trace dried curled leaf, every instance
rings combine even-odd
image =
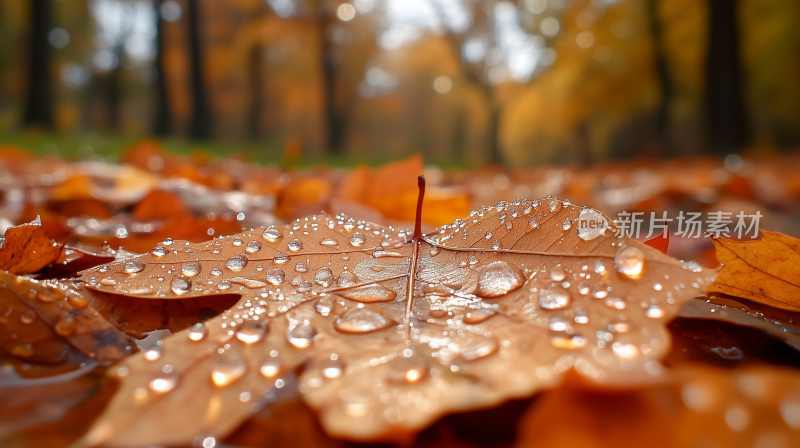
[[[63,250],[63,246],[51,240],[43,231],[41,220],[37,217],[35,221],[10,228],[6,231],[5,238],[0,249],[0,271],[6,271],[13,274],[28,274],[36,272],[59,259]]]
[[[669,246],[669,231],[665,229],[662,234],[654,237],[643,242],[643,244],[647,245],[656,249],[665,254],[667,253]]]
[[[138,259],[110,264],[84,273],[89,288],[147,298],[185,298],[225,292],[243,296],[236,307],[203,324],[167,338],[152,362],[145,353],[124,360],[122,388],[87,438],[87,443],[125,446],[186,443],[198,435],[224,436],[252,411],[254,398],[284,383],[273,376],[306,363],[298,385],[305,401],[320,413],[323,427],[334,435],[358,439],[389,437],[396,431],[418,430],[448,412],[486,407],[554,385],[571,366],[596,381],[631,381],[660,372],[658,360],[668,349],[669,338],[663,322],[713,280],[714,272],[675,260],[635,241],[615,237],[604,228],[587,236],[573,224],[582,213],[601,214],[550,197],[543,201],[504,203],[475,212],[414,246],[411,234],[339,216],[314,215],[284,227],[263,228],[199,244],[168,241]]]
[[[717,279],[709,289],[709,292],[716,292],[744,298],[778,308],[793,311],[800,311],[800,247],[800,240],[775,232],[761,230],[761,239],[749,241],[736,241],[725,238],[717,238],[713,240],[716,250],[716,257],[723,266]]]

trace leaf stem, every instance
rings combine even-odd
[[[418,176],[418,186],[419,190],[418,199],[415,216],[415,226],[414,230],[412,255],[409,267],[409,272],[407,288],[407,301],[405,325],[406,339],[410,339],[410,334],[411,316],[413,304],[415,275],[419,249],[419,245],[422,240],[421,223],[422,208],[426,185],[424,175]]]

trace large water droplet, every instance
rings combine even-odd
[[[314,283],[318,284],[325,288],[326,288],[333,284],[333,276],[332,272],[329,268],[325,267],[318,270],[315,275],[314,279]]]
[[[354,232],[350,239],[351,246],[352,245],[356,247],[357,247],[364,243],[366,240],[364,235],[359,232]]]
[[[551,319],[549,323],[549,328],[554,331],[566,331],[570,329],[569,321],[561,317],[556,316]]]
[[[162,349],[160,345],[157,345],[144,350],[143,354],[144,358],[148,361],[155,361],[161,358],[162,354]]]
[[[287,332],[287,341],[293,346],[299,349],[304,349],[309,347],[313,343],[316,332],[307,320],[304,322],[291,327]]]
[[[245,251],[250,254],[258,252],[261,248],[261,244],[257,241],[251,241],[249,242],[248,242],[245,248]]]
[[[240,237],[236,236],[233,240],[233,245],[236,246],[240,246],[242,245],[242,241]]]
[[[363,308],[350,308],[341,318],[337,319],[334,325],[335,329],[343,333],[360,334],[372,332],[384,329],[395,325],[396,323],[391,319],[374,311]]]
[[[308,271],[308,266],[307,264],[302,262],[298,262],[297,264],[296,262],[295,269],[298,273],[299,272],[303,273]]]
[[[461,350],[461,357],[467,361],[473,361],[490,355],[494,353],[498,350],[498,345],[497,340],[492,337],[480,337],[479,339],[470,342],[464,345]]]
[[[260,341],[264,336],[267,330],[267,326],[263,321],[248,320],[239,326],[235,336],[241,341],[250,344]]]
[[[221,280],[218,284],[217,286],[218,290],[226,290],[230,288],[231,286],[231,282],[228,280]]]
[[[162,257],[166,255],[166,250],[163,246],[157,245],[159,246],[154,247],[151,252],[154,256],[158,257]]]
[[[433,257],[437,255],[441,252],[441,248],[437,246],[433,246],[430,251],[430,255]]]
[[[643,252],[638,247],[624,245],[619,248],[615,256],[615,266],[617,271],[631,278],[636,278],[640,277],[644,268],[645,261]]]
[[[639,356],[639,349],[634,345],[620,342],[616,342],[612,344],[612,349],[615,354],[620,357],[626,359],[633,359]]]
[[[167,373],[159,372],[159,374],[149,382],[148,386],[153,392],[161,394],[166,393],[174,389],[178,382],[178,375],[175,373]]]
[[[557,348],[574,350],[580,348],[584,346],[586,341],[582,336],[578,335],[571,335],[560,332],[551,334],[550,339],[551,345]]]
[[[564,270],[564,269],[557,267],[551,271],[551,275],[550,276],[552,280],[556,282],[560,282],[564,280],[566,278],[566,274]]]
[[[33,323],[36,319],[37,318],[37,314],[32,310],[28,309],[22,313],[19,318],[20,322],[24,324],[29,324]]]
[[[502,296],[521,287],[525,280],[523,273],[515,266],[504,261],[495,261],[484,267],[479,273],[475,294],[484,298],[492,298]]]
[[[570,229],[572,225],[572,221],[568,218],[567,218],[563,221],[562,225],[562,229],[565,230],[565,231]]]
[[[273,269],[267,270],[266,274],[266,278],[267,282],[271,283],[271,284],[276,286],[284,283],[285,279],[285,275],[284,271],[279,268],[275,268]]]
[[[193,261],[194,262],[189,262],[182,265],[181,271],[184,276],[191,277],[197,275],[201,270],[201,266],[199,262]]]
[[[207,336],[208,332],[206,325],[202,323],[197,323],[188,329],[187,335],[190,340],[195,342],[203,340]]]
[[[645,315],[650,318],[656,319],[664,317],[665,313],[664,310],[657,305],[653,304],[648,307],[645,311]]]
[[[539,296],[539,302],[541,307],[548,310],[561,309],[567,307],[571,301],[571,296],[569,292],[563,288],[559,287],[553,287],[546,289],[541,289]]]
[[[191,289],[191,279],[184,277],[175,277],[170,284],[170,288],[175,295],[180,295],[188,293]]]
[[[321,315],[327,317],[333,309],[335,304],[335,300],[333,296],[329,295],[324,295],[326,296],[320,298],[315,304],[315,310]]]
[[[140,260],[136,259],[130,259],[125,262],[124,269],[126,273],[136,273],[140,272],[144,269],[144,265]]]
[[[330,379],[338,378],[342,376],[344,372],[344,364],[340,360],[336,359],[327,359],[321,362],[320,362],[318,366],[323,376]]]
[[[174,240],[171,238],[167,238],[161,243],[165,246],[170,246],[174,244]]]
[[[246,266],[247,262],[246,258],[241,255],[237,254],[229,258],[226,263],[227,268],[233,271],[240,271]]]
[[[219,387],[223,387],[231,384],[238,380],[246,373],[247,367],[243,359],[235,352],[229,350],[216,356],[212,363],[211,379],[214,384]]]
[[[281,231],[274,226],[270,226],[264,230],[262,236],[270,242],[274,242],[280,239],[283,235]]]
[[[364,303],[382,302],[386,302],[394,300],[397,294],[394,290],[389,289],[381,285],[374,283],[369,284],[350,289],[339,291],[335,294],[337,294],[348,299]]]
[[[281,361],[279,357],[275,357],[269,356],[262,362],[259,368],[259,372],[266,378],[271,378],[276,376],[280,373],[281,365]]]
[[[289,256],[285,254],[280,252],[276,252],[276,253],[273,257],[273,263],[276,264],[282,264],[286,263],[290,260]]]
[[[587,208],[583,208],[580,212],[577,222],[577,229],[579,238],[589,241],[605,234],[605,232],[608,227],[608,221],[601,213],[593,209]]]
[[[303,246],[302,242],[298,239],[293,239],[288,244],[289,251],[296,252],[303,248]]]
[[[76,324],[75,319],[71,314],[65,317],[58,320],[54,326],[56,333],[62,336],[68,336],[74,333],[76,329]]]
[[[210,272],[212,275],[217,276],[222,275],[223,272],[222,271],[220,268],[215,266]]]
[[[320,241],[320,245],[331,247],[333,247],[338,246],[338,242],[334,239],[330,238],[325,238]]]
[[[424,359],[413,355],[410,357],[403,357],[397,358],[390,362],[387,367],[386,378],[388,382],[396,384],[403,384],[414,383],[426,377],[430,369]]]
[[[702,271],[702,267],[697,263],[693,261],[690,261],[683,264],[683,269],[688,270],[692,272],[700,272]]]
[[[477,324],[483,322],[492,317],[497,313],[493,310],[488,308],[483,308],[476,310],[471,310],[465,314],[462,320],[465,324]]]
[[[337,283],[337,287],[349,287],[358,284],[358,279],[355,274],[349,271],[343,271],[339,276]]]

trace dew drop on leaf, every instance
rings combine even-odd
[[[266,278],[267,282],[271,283],[271,284],[276,286],[284,283],[285,279],[285,274],[283,270],[279,268],[275,268],[273,269],[267,270],[266,274]]]
[[[216,356],[212,362],[212,367],[211,378],[213,383],[220,388],[231,384],[239,379],[246,373],[247,367],[243,359],[236,352],[230,351],[226,351]]]
[[[505,223],[505,227],[507,230],[511,230],[513,226],[513,225],[512,221],[508,221]]]
[[[405,384],[417,382],[425,378],[428,374],[429,368],[427,364],[423,359],[415,356],[409,357],[400,357],[393,360],[388,364],[386,374],[386,379],[389,383],[398,384]]]
[[[605,234],[607,227],[607,220],[601,213],[596,210],[588,208],[583,208],[580,212],[578,220],[577,230],[579,238],[589,241]]]
[[[688,270],[692,272],[701,272],[702,268],[699,264],[694,261],[690,261],[683,264],[683,269]]]
[[[461,349],[461,357],[467,361],[473,361],[490,355],[494,353],[498,350],[498,342],[492,337],[481,337],[464,345]]]
[[[441,252],[441,248],[437,246],[433,246],[430,251],[430,255],[433,257],[437,255]]]
[[[315,283],[325,288],[329,287],[333,282],[333,276],[332,272],[329,268],[325,267],[318,270],[315,275],[314,279],[314,283]]]
[[[392,326],[396,324],[393,320],[379,313],[363,308],[352,308],[334,323],[335,330],[345,333],[354,334],[363,334],[381,330]]]
[[[172,281],[170,285],[170,290],[177,295],[181,295],[186,293],[190,291],[191,287],[191,281],[189,278],[181,277],[175,277]]]
[[[161,358],[162,354],[162,347],[157,345],[149,348],[145,350],[143,354],[144,358],[148,361],[155,361]]]
[[[37,315],[33,310],[29,309],[28,309],[21,314],[19,318],[20,322],[24,324],[29,324],[33,323],[36,319]]]
[[[617,271],[631,278],[636,278],[640,277],[643,271],[645,261],[643,252],[638,247],[623,245],[618,250],[615,256],[615,267]]]
[[[60,300],[64,298],[64,293],[57,289],[46,288],[39,292],[38,296],[38,300],[45,303],[52,303]]]
[[[561,309],[567,307],[571,301],[571,296],[568,291],[561,287],[551,287],[553,288],[542,289],[539,294],[539,302],[541,307],[548,310]]]
[[[645,315],[650,318],[656,319],[661,318],[665,315],[664,311],[657,305],[653,304],[648,307],[645,311]]]
[[[219,282],[217,286],[218,290],[226,290],[230,288],[231,286],[231,282],[228,280],[223,280]]]
[[[237,339],[248,344],[254,343],[260,341],[267,331],[267,327],[265,323],[261,321],[248,320],[238,327],[236,334]]]
[[[486,308],[475,310],[471,310],[465,314],[462,320],[465,324],[477,324],[485,321],[495,315],[496,313],[494,310]]]
[[[62,336],[68,336],[72,334],[76,329],[76,323],[74,317],[70,315],[65,317],[58,320],[54,326],[56,333]]]
[[[172,238],[167,238],[161,243],[165,246],[169,246],[173,245],[174,242]]]
[[[337,294],[348,299],[364,303],[385,302],[391,301],[395,299],[397,295],[395,291],[375,283],[365,285],[337,292]]]
[[[338,242],[334,239],[330,238],[325,238],[320,241],[320,245],[331,247],[333,247],[338,246]]]
[[[174,389],[177,384],[178,380],[178,375],[174,373],[165,373],[161,372],[149,382],[149,387],[153,392],[161,394],[166,393]]]
[[[555,333],[550,336],[551,345],[557,348],[574,350],[580,348],[584,346],[586,341],[582,336],[578,335],[573,335],[562,333]]]
[[[263,238],[264,238],[270,242],[274,242],[278,240],[283,236],[282,232],[278,228],[274,226],[270,226],[264,230],[263,235],[262,233]]]
[[[626,359],[633,359],[639,356],[639,351],[636,346],[632,344],[628,344],[620,342],[616,342],[612,344],[612,349],[615,354],[620,357]]]
[[[288,244],[288,249],[293,252],[297,252],[303,248],[303,246],[302,242],[298,239],[292,239]]]
[[[181,270],[182,274],[188,277],[192,277],[197,275],[201,270],[201,266],[199,262],[194,261],[183,264]]]
[[[214,267],[210,272],[212,275],[217,276],[222,275],[223,272],[222,271],[219,267]]]
[[[226,267],[230,270],[235,271],[240,271],[247,265],[247,260],[241,255],[237,254],[229,258],[226,263]]]
[[[348,287],[356,285],[358,283],[358,279],[355,274],[349,271],[343,271],[339,276],[337,283],[337,287]]]
[[[298,262],[297,264],[296,262],[295,269],[298,273],[299,272],[303,273],[308,271],[308,267],[306,263],[300,262]]]
[[[322,316],[327,317],[333,309],[335,303],[335,299],[331,295],[326,295],[318,300],[317,301],[314,306],[316,311]]]
[[[557,316],[550,319],[549,326],[550,330],[555,331],[566,331],[571,328],[569,323],[566,319]]]
[[[202,323],[197,323],[188,329],[187,335],[190,340],[195,342],[203,340],[207,335],[208,331],[206,326]]]
[[[144,268],[143,264],[140,260],[136,259],[130,259],[125,262],[124,267],[124,271],[127,273],[136,273],[141,272]]]
[[[568,230],[570,229],[572,225],[572,221],[568,218],[566,218],[562,224],[562,229],[564,230]]]
[[[344,372],[344,364],[339,360],[328,359],[319,363],[319,368],[322,374],[325,378],[332,379],[338,378],[342,376]]]
[[[502,296],[521,287],[525,281],[523,273],[515,266],[504,261],[495,261],[486,266],[479,272],[475,294],[484,298],[493,298]]]
[[[285,254],[277,251],[273,258],[273,263],[276,264],[282,264],[286,263],[290,260],[289,256]]]
[[[366,240],[364,235],[359,232],[354,232],[350,239],[351,246],[352,245],[356,247],[357,247],[364,243]]]
[[[239,238],[238,236],[233,239],[233,245],[236,246],[240,246],[242,245],[242,241],[240,237]]]
[[[166,250],[163,246],[159,245],[159,246],[154,247],[151,252],[154,256],[158,257],[162,257],[166,255]]]
[[[287,339],[290,344],[296,348],[301,349],[308,348],[313,343],[316,332],[307,320],[301,323],[293,326],[287,331]]]
[[[267,378],[271,378],[274,377],[280,373],[281,361],[279,357],[274,357],[270,356],[265,359],[261,364],[259,368],[261,375]]]
[[[105,279],[101,279],[100,284],[104,286],[112,286],[116,285],[116,280],[109,278],[103,278]]]
[[[249,242],[248,242],[245,248],[245,251],[250,254],[258,252],[261,248],[261,244],[257,241],[251,241]]]
[[[538,217],[535,217],[529,221],[529,224],[532,229],[535,229],[539,227]]]
[[[552,280],[556,282],[560,282],[564,280],[566,276],[564,269],[557,267],[552,270],[550,276]]]

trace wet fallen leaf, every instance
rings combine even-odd
[[[778,308],[794,311],[800,311],[800,240],[780,233],[761,230],[761,239],[736,241],[722,237],[713,239],[716,250],[716,257],[723,266],[717,279],[709,289],[709,292],[716,292],[744,298]]]
[[[669,231],[665,229],[663,233],[660,235],[644,241],[644,244],[654,248],[665,254],[667,253],[669,246]]]
[[[0,248],[0,270],[15,274],[28,274],[36,272],[59,259],[63,250],[63,246],[51,240],[44,232],[41,221],[38,217],[35,221],[10,228],[6,232],[5,237]]]
[[[177,195],[163,190],[154,190],[147,194],[134,208],[133,217],[138,221],[156,221],[163,220],[189,213],[189,209]]]
[[[518,201],[481,209],[421,240],[408,230],[395,230],[341,216],[314,215],[285,226],[262,228],[198,244],[166,240],[141,257],[88,270],[83,277],[87,288],[144,299],[179,299],[224,293],[241,295],[238,304],[221,315],[164,339],[157,352],[137,354],[124,360],[114,372],[123,380],[120,390],[86,437],[85,443],[129,446],[188,443],[199,436],[219,437],[229,433],[257,408],[258,397],[285,384],[280,375],[306,365],[298,383],[305,402],[320,413],[322,425],[332,435],[355,439],[389,438],[422,428],[445,413],[492,406],[557,384],[563,373],[574,366],[581,374],[600,382],[644,381],[662,371],[658,360],[668,351],[669,339],[664,322],[713,280],[714,272],[692,263],[682,263],[603,227],[588,235],[573,225],[579,217],[609,220],[599,213],[550,197],[541,201]]]

